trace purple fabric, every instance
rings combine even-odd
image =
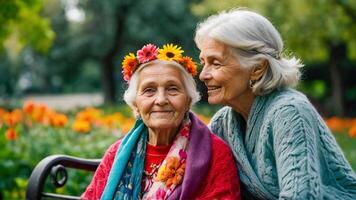
[[[180,200],[192,199],[193,195],[198,191],[202,183],[206,177],[210,166],[211,151],[211,133],[207,126],[192,113],[190,111],[189,115],[191,122],[191,130],[187,155],[186,169],[183,181],[181,185],[176,188],[173,192],[167,199],[171,200],[181,199]]]

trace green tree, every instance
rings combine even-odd
[[[10,54],[14,56],[21,51],[24,47],[28,45],[41,52],[46,52],[51,45],[55,35],[50,26],[48,19],[43,18],[40,14],[43,3],[43,0],[0,0],[0,27],[0,45],[1,43],[0,49],[7,49]]]
[[[201,3],[196,5],[192,8],[197,15],[204,16],[216,12],[220,10],[243,6],[248,7],[259,12],[270,19],[281,33],[288,48],[287,53],[293,51],[307,63],[322,63],[329,71],[331,83],[331,93],[334,111],[333,109],[334,114],[340,115],[344,115],[344,88],[342,76],[342,71],[346,66],[347,61],[356,59],[356,23],[356,1],[334,0],[330,1],[318,0],[294,0],[286,1],[260,0],[249,1],[237,0],[228,0],[223,3],[210,0],[205,0]]]
[[[44,1],[42,0],[0,0],[0,64],[0,93],[3,97],[7,94],[16,94],[18,91],[17,84],[21,74],[22,68],[20,55],[25,48],[29,48],[40,53],[45,53],[50,48],[55,37],[55,35],[51,28],[49,19],[43,17],[41,12]]]
[[[116,88],[116,85],[123,86],[120,64],[123,57],[128,51],[142,47],[143,44],[150,43],[156,43],[158,46],[168,42],[174,42],[184,46],[189,52],[194,52],[193,39],[193,33],[197,18],[193,16],[190,10],[190,1],[186,0],[173,0],[169,1],[155,0],[147,1],[141,0],[123,1],[109,0],[105,1],[97,0],[86,0],[80,4],[88,17],[86,25],[83,30],[83,37],[90,38],[90,45],[85,49],[90,50],[92,56],[101,61],[101,68],[102,82],[105,99],[107,103],[112,103],[116,101],[117,97],[117,91],[122,92],[123,87]]]

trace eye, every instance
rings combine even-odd
[[[175,94],[179,92],[179,88],[176,86],[169,86],[171,87],[167,87],[169,88],[167,89],[170,95],[171,94]]]
[[[212,65],[214,66],[218,66],[219,68],[222,64],[217,60],[213,60]]]
[[[142,94],[148,96],[150,96],[154,94],[156,90],[153,88],[149,88],[151,87],[147,88],[146,88],[142,90]]]

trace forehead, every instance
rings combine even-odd
[[[180,70],[176,67],[172,66],[168,64],[154,64],[147,66],[142,69],[138,76],[138,85],[153,83],[162,84],[171,82],[183,84],[183,79]]]
[[[200,52],[201,50],[199,57],[202,58],[215,56],[218,57],[223,57],[227,54],[229,53],[229,49],[227,45],[223,43],[209,37],[205,37],[200,46]]]

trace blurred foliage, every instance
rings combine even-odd
[[[305,81],[300,84],[299,83],[298,89],[303,91],[306,95],[318,101],[322,100],[325,97],[327,88],[326,89],[326,84],[324,81],[320,80],[312,80],[308,82]]]
[[[107,131],[101,130],[96,130],[86,134],[77,133],[68,128],[61,128],[45,127],[36,125],[27,130],[17,129],[19,135],[15,141],[8,141],[5,137],[5,127],[0,128],[0,144],[1,148],[0,153],[0,180],[0,189],[3,193],[5,199],[24,199],[24,191],[27,185],[27,180],[35,165],[42,159],[47,156],[55,154],[64,154],[86,158],[100,158],[108,147],[108,145],[114,142],[118,137]],[[71,180],[68,184],[63,192],[68,192],[72,194],[80,195],[88,184],[92,174],[88,174],[84,177],[82,172],[77,172],[73,174],[68,174]]]
[[[46,52],[51,45],[53,41],[55,34],[52,30],[50,26],[50,22],[47,18],[42,17],[40,13],[42,9],[42,0],[0,0],[0,27],[1,25],[0,32],[0,50],[4,50],[5,48],[10,58],[14,59],[21,50],[27,45],[32,47],[36,50],[40,52]]]
[[[121,94],[125,87],[121,75],[121,62],[124,55],[128,52],[139,48],[146,43],[153,43],[160,45],[170,42],[180,44],[187,53],[196,57],[197,53],[193,40],[193,35],[197,19],[189,10],[190,2],[198,1],[178,0],[167,1],[153,0],[148,3],[143,0],[132,1],[100,0],[75,0],[71,1],[65,0],[38,0],[33,1],[41,5],[41,15],[51,20],[51,28],[57,34],[53,44],[46,55],[38,54],[31,45],[22,50],[15,59],[11,59],[6,54],[0,55],[0,79],[3,84],[0,87],[0,95],[5,96],[16,96],[28,93],[58,93],[81,92],[94,92],[103,90],[103,81],[109,79],[102,74],[102,67],[106,61],[108,55],[113,48],[119,48],[112,61],[116,66],[111,73],[114,78],[117,92]],[[117,29],[118,17],[123,17],[124,25],[121,29]],[[122,34],[118,39],[117,34]]]
[[[213,0],[204,0],[200,3],[196,4],[192,8],[194,13],[201,16],[206,16],[219,11],[239,7],[246,7],[257,11],[271,20],[281,33],[287,47],[304,60],[308,62],[321,62],[328,61],[330,54],[330,45],[337,43],[346,43],[348,46],[348,58],[356,60],[356,38],[353,36],[356,35],[356,1],[332,0],[296,0],[282,1],[262,0],[247,1],[245,0],[226,0],[222,2]]]

